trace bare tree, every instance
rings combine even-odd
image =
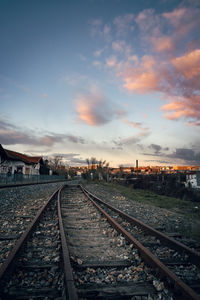
[[[91,161],[92,169],[93,171],[95,164],[97,164],[97,161],[95,157],[91,157],[90,161]]]
[[[124,167],[121,163],[121,165],[119,165],[120,172],[118,173],[120,173],[120,177],[123,175],[123,171]]]
[[[88,159],[87,157],[86,162],[88,166],[88,170],[89,169],[90,163],[89,157]]]
[[[86,161],[86,162],[88,166],[88,170],[85,175],[88,178],[92,179],[96,179],[103,180],[103,178],[107,179],[108,178],[109,168],[109,163],[107,163],[105,162],[107,161],[102,159],[98,160],[94,157],[89,158],[91,159],[87,158]],[[91,168],[89,171],[89,167],[91,166]]]
[[[100,159],[97,164],[97,168],[98,172],[99,180],[104,178],[106,177],[107,182],[108,181],[109,167],[109,162],[105,162],[107,161],[105,160]]]
[[[110,171],[109,167],[109,163],[108,161],[105,165],[106,175],[106,180],[108,183],[109,179],[109,175]]]
[[[62,161],[63,157],[61,155],[57,155],[55,156],[50,160],[49,164],[51,167],[53,171],[55,171],[62,165]]]

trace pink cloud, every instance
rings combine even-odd
[[[197,49],[180,57],[174,58],[172,61],[173,66],[174,64],[175,69],[188,79],[198,75],[199,77],[200,75],[200,49]]]
[[[182,20],[187,14],[188,10],[185,8],[179,8],[172,11],[173,12],[163,13],[163,15],[171,24],[173,24],[174,27],[179,27],[182,22]]]
[[[152,41],[153,47],[154,47],[156,51],[161,52],[166,51],[170,51],[170,52],[174,50],[174,45],[171,38],[166,36],[162,36],[164,37],[157,38],[153,38]]]
[[[145,137],[150,135],[150,133],[149,128],[145,127],[142,126],[144,125],[140,122],[134,122],[124,119],[123,118],[122,122],[131,126],[132,127],[139,129],[138,133],[137,134],[134,138],[138,139],[137,140],[141,138],[141,137]]]
[[[155,90],[157,86],[158,79],[157,78],[156,73],[152,72],[141,72],[139,69],[138,75],[136,72],[132,77],[128,77],[124,78],[125,83],[124,86],[124,87],[130,91],[132,91],[136,90],[139,92],[144,93]]]
[[[200,77],[200,39],[195,38],[199,35],[200,21],[200,9],[192,7],[184,7],[182,6],[170,12],[160,14],[151,9],[147,9],[136,15],[129,14],[129,15],[118,16],[109,26],[108,33],[112,33],[112,39],[106,44],[107,50],[110,48],[111,52],[105,61],[107,67],[112,70],[115,75],[122,80],[123,86],[126,90],[132,93],[148,93],[155,92],[160,94],[168,103],[160,108],[165,113],[165,117],[172,120],[183,119],[196,126],[199,124],[200,116],[199,97]],[[132,40],[127,44],[125,35],[128,31],[129,33],[137,27],[139,32],[136,36],[132,33]],[[141,50],[142,56],[134,51],[137,45]],[[105,25],[99,23],[94,26],[101,26],[101,31],[105,31]],[[123,33],[123,39],[119,40],[119,35]]]
[[[185,117],[189,112],[187,108],[184,104],[183,102],[172,102],[163,106],[162,106],[161,110],[165,111],[166,113],[165,115],[167,119],[173,120],[177,120],[181,118],[183,116]]]
[[[162,110],[166,112],[165,117],[168,119],[173,120],[177,120],[183,117],[183,118],[187,119],[191,119],[194,121],[188,121],[189,124],[194,124],[192,125],[198,126],[200,118],[200,98],[199,94],[194,96],[180,99],[180,101],[178,101],[172,102],[162,106],[161,109]]]
[[[192,29],[197,28],[199,27],[200,23],[199,13],[199,9],[189,8],[184,7],[173,10],[173,11],[168,13],[164,13],[163,16],[173,25],[176,30],[176,34],[183,36],[183,35],[187,35]]]
[[[135,122],[129,121],[125,119],[121,120],[123,121],[123,123],[127,124],[134,127],[134,128],[138,128],[141,129],[142,127],[142,123],[140,122]]]
[[[121,117],[125,114],[124,110],[120,109],[117,107],[113,108],[110,101],[97,89],[95,88],[88,93],[86,94],[81,94],[77,97],[76,102],[76,109],[78,116],[79,120],[80,120],[84,123],[91,126],[97,126],[105,124],[109,122],[113,119]]]
[[[115,68],[116,73],[124,82],[123,87],[129,91],[141,93],[158,92],[163,94],[164,98],[171,102],[161,107],[161,111],[165,111],[165,117],[172,120],[184,119],[190,122],[194,122],[196,127],[200,118],[199,92],[200,82],[200,49],[199,44],[200,40],[192,41],[192,36],[200,26],[199,9],[183,8],[179,8],[171,12],[160,15],[156,14],[154,10],[150,9],[143,11],[136,17],[136,21],[140,29],[141,43],[148,48],[148,54],[131,61],[126,56],[123,61],[119,60],[115,57],[115,63],[109,66]],[[119,44],[114,44],[114,50],[120,49]],[[168,31],[166,36],[164,29],[167,25]],[[129,50],[129,56],[133,55]]]
[[[127,63],[125,70],[120,74],[122,77],[125,83],[124,82],[124,87],[130,91],[136,91],[141,93],[145,93],[147,92],[156,90],[159,83],[159,78],[155,70],[155,61],[153,57],[151,56],[144,56],[141,61],[140,63],[135,63],[134,67],[129,63]]]
[[[101,124],[102,123],[106,123],[106,119],[97,112],[98,111],[98,107],[102,106],[101,105],[102,100],[95,95],[92,100],[91,95],[86,96],[84,95],[80,95],[78,99],[76,109],[80,119],[81,120],[85,123],[92,126]]]

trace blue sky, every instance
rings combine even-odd
[[[200,127],[200,38],[199,30],[200,22],[199,16],[200,10],[199,1],[192,0],[184,1],[163,0],[159,1],[103,0],[90,0],[58,1],[46,0],[40,1],[0,0],[0,38],[1,42],[0,57],[0,142],[5,148],[32,155],[52,156],[57,154],[62,155],[66,163],[73,165],[82,165],[89,156],[107,160],[111,166],[126,165],[134,166],[137,158],[140,165],[172,165],[183,164],[200,165],[199,137]]]

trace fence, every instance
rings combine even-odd
[[[37,183],[55,181],[60,181],[65,180],[65,176],[51,175],[33,175],[15,174],[11,174],[13,175],[7,174],[0,174],[0,185],[14,184],[33,183]]]

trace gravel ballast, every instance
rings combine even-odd
[[[9,254],[13,247],[16,242],[25,231],[39,210],[45,203],[56,189],[64,184],[63,182],[55,182],[57,183],[39,184],[35,185],[21,186],[9,188],[4,188],[0,189],[0,205],[1,209],[0,220],[0,265],[2,264]]]
[[[146,204],[135,201],[124,196],[115,188],[108,185],[100,184],[88,184],[84,186],[90,191],[90,192],[99,197],[103,200],[107,202],[128,214],[142,221],[156,229],[167,233],[171,234],[181,233],[181,235],[187,243],[188,236],[184,236],[184,232],[191,232],[196,225],[196,221],[192,220],[191,218],[187,218],[183,215],[169,210]],[[199,241],[193,238],[194,244],[199,244]],[[192,243],[191,238],[189,243]],[[179,235],[177,234],[177,239]]]

